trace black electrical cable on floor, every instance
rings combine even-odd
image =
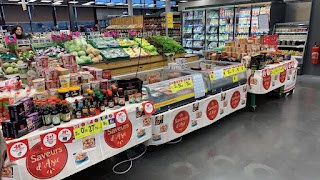
[[[179,138],[179,139],[175,141],[171,141],[165,144],[172,144],[170,145],[174,144],[177,144],[181,142],[182,141],[182,137]]]
[[[139,155],[133,158],[130,157],[128,153],[127,154],[127,155],[129,159],[122,161],[113,166],[113,168],[112,169],[115,174],[117,174],[121,175],[126,173],[131,169],[133,165],[133,161],[138,159],[143,156],[146,152],[147,150],[147,146],[144,146],[145,148],[143,152]],[[124,171],[117,171],[115,170],[117,166],[122,165],[120,164],[128,163],[126,162],[130,162],[130,166]]]

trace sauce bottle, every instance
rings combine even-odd
[[[109,89],[108,91],[108,106],[109,108],[113,108],[115,105],[115,104],[112,93]]]
[[[61,116],[61,120],[64,122],[68,122],[72,119],[71,118],[70,110],[68,109],[66,100],[64,100],[62,101]]]
[[[59,109],[56,107],[54,102],[52,102],[51,105],[51,114],[52,124],[56,126],[61,124],[60,113],[59,114]]]
[[[119,88],[118,91],[119,96],[118,100],[118,104],[121,106],[125,106],[125,99],[124,95],[123,88]]]
[[[48,108],[45,102],[43,102],[42,105],[43,108],[42,113],[42,117],[44,126],[50,126],[52,123],[51,117],[49,116],[51,115],[50,112],[49,106]]]
[[[83,98],[83,104],[82,113],[82,117],[87,117],[89,114],[89,108],[87,103],[87,99],[85,98]]]
[[[116,107],[118,104],[119,97],[118,92],[118,88],[117,87],[113,85],[112,88],[112,93],[114,104]]]
[[[93,98],[92,97],[88,98],[90,99],[90,107],[89,105],[90,109],[89,112],[90,110],[90,116],[95,116],[96,114],[96,106],[94,104]]]
[[[104,96],[103,97],[103,102],[105,107],[108,107],[108,91],[106,89],[102,89],[104,90],[102,91]]]
[[[75,118],[77,119],[81,119],[82,117],[82,110],[79,106],[79,103],[77,99],[76,98],[75,103],[76,108],[74,110]]]
[[[103,96],[100,96],[99,100],[100,98],[100,111],[101,113],[105,111],[105,107],[104,103]]]

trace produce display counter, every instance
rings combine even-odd
[[[265,94],[274,90],[279,89],[280,95],[287,92],[291,91],[295,88],[297,73],[298,61],[294,59],[286,61],[274,64],[267,65],[264,69],[260,70],[255,70],[247,69],[248,83],[248,87],[249,87],[248,91],[251,95],[251,107],[254,111],[256,107],[256,94]]]
[[[46,130],[37,130],[18,139],[7,141],[8,154],[11,161],[14,161],[11,166],[7,167],[5,171],[4,179],[19,179],[23,180],[34,179],[62,179],[100,162],[134,146],[150,139],[152,135],[151,132],[151,115],[145,115],[142,103],[138,104],[128,104],[123,108],[115,110],[107,110],[99,115],[83,119],[77,119]]]
[[[133,59],[127,60],[123,60],[115,62],[110,62],[104,63],[106,62],[100,63],[96,63],[88,66],[92,67],[96,67],[96,68],[112,70],[112,74],[114,75],[118,75],[136,72],[137,70],[140,71],[149,70],[157,68],[160,68],[168,65],[167,57],[163,56],[152,56],[148,57],[134,58]],[[176,53],[175,58],[185,58],[189,62],[195,61],[199,59],[199,56],[194,54],[187,54],[181,53],[183,54],[177,54]]]

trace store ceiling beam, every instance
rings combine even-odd
[[[133,5],[132,0],[127,0],[128,8],[128,14],[129,16],[133,16]]]

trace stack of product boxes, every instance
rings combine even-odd
[[[237,39],[236,41],[227,42],[225,43],[226,51],[227,56],[234,58],[238,59],[236,60],[241,60],[242,58],[246,56],[250,56],[256,53],[260,52],[261,45],[260,43],[260,39],[256,38],[245,38],[241,39]]]

